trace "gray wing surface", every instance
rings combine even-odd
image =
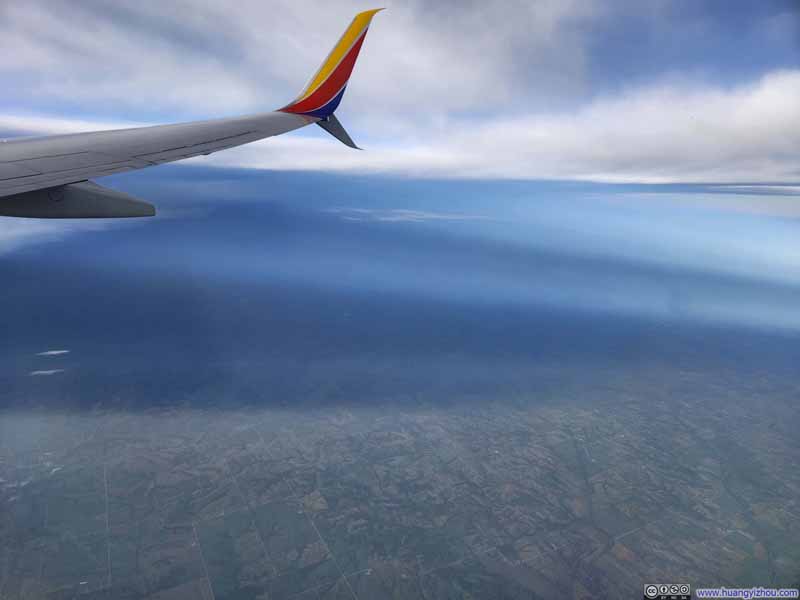
[[[64,187],[93,178],[142,168],[211,153],[288,132],[317,121],[307,116],[280,112],[270,112],[257,115],[180,124],[34,138],[8,140],[0,143],[0,214],[8,214],[15,207],[13,216],[26,216],[22,207],[30,192]],[[71,215],[64,202],[74,197],[77,203],[78,194],[62,193],[62,188],[52,201],[60,204],[61,208],[54,217],[77,216],[146,216],[131,208],[135,214],[82,214],[92,211],[76,205],[77,214]],[[42,194],[29,197],[37,200],[39,208],[35,216],[47,216],[42,208]]]
[[[169,125],[44,137],[0,140],[0,216],[44,218],[108,218],[153,216],[156,208],[146,202],[93,183],[90,179],[204,155],[285,133],[315,123],[346,145],[356,149],[355,144],[333,113],[339,105],[371,20],[380,8],[358,13],[301,94],[291,103],[276,111],[247,116]]]

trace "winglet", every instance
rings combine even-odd
[[[298,97],[279,111],[298,114],[321,119],[326,119],[332,115],[340,103],[371,21],[375,14],[384,9],[373,9],[357,14],[338,42]],[[332,133],[329,128],[324,128]]]

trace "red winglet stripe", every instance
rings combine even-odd
[[[285,107],[280,110],[287,112],[302,113],[311,111],[324,105],[336,96],[336,95],[347,82],[351,74],[361,47],[365,38],[366,31],[360,36],[348,53],[337,67],[323,84],[312,94],[300,102]]]

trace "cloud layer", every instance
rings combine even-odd
[[[366,152],[349,152],[316,128],[203,159],[213,165],[391,174],[420,177],[551,179],[646,182],[792,182],[800,180],[797,158],[800,146],[800,69],[796,69],[798,16],[789,3],[768,3],[744,16],[707,12],[684,3],[605,3],[554,0],[429,5],[420,1],[393,5],[376,19],[339,116]],[[0,6],[0,44],[13,52],[0,52],[0,75],[13,85],[0,107],[0,131],[36,133],[67,132],[250,112],[282,105],[296,92],[330,47],[351,13],[366,7],[365,3],[269,2],[243,1],[234,12],[223,1],[119,4],[90,0],[78,4],[52,0]],[[746,66],[729,57],[737,39],[750,58]]]
[[[670,182],[768,182],[800,180],[800,166],[797,161],[800,142],[800,70],[771,73],[754,83],[729,89],[667,85],[638,89],[614,98],[595,101],[574,112],[498,117],[478,121],[467,118],[454,118],[437,131],[418,130],[415,137],[402,145],[389,141],[378,141],[364,153],[345,153],[326,139],[284,137],[215,157],[214,163],[258,168],[335,170],[451,177],[533,179],[577,179],[603,181]]]

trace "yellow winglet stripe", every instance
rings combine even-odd
[[[302,101],[316,91],[330,75],[356,41],[367,28],[375,14],[384,9],[374,9],[358,13],[312,79],[300,95],[294,102]]]

